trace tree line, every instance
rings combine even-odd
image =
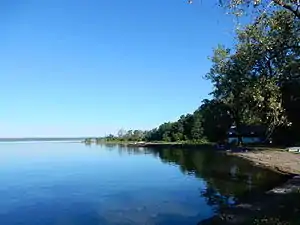
[[[201,106],[192,114],[182,115],[177,121],[163,123],[158,127],[149,131],[138,131],[119,132],[117,136],[109,135],[106,139],[111,140],[115,139],[141,141],[188,141],[199,142],[210,141],[214,142],[226,139],[230,126],[235,125],[238,142],[242,144],[242,127],[250,125],[261,126],[265,128],[264,139],[283,144],[290,144],[300,142],[300,60],[300,7],[297,1],[271,1],[272,4],[264,4],[268,1],[220,1],[230,10],[244,12],[250,7],[257,9],[254,22],[236,30],[235,44],[231,49],[219,44],[214,50],[211,58],[212,67],[205,77],[213,83],[212,99],[203,101]]]
[[[214,142],[226,138],[227,132],[233,122],[225,105],[215,100],[204,100],[202,105],[193,113],[180,116],[178,120],[174,122],[167,122],[162,124],[158,127],[148,131],[136,130],[129,130],[127,131],[122,129],[118,131],[117,135],[113,135],[111,134],[99,140],[112,141],[144,141],[153,142],[157,141],[172,142],[192,142],[201,143],[209,141]]]
[[[212,100],[204,100],[202,105],[193,113],[184,115],[181,116],[178,121],[174,122],[168,122],[161,125],[159,127],[149,131],[146,134],[146,140],[149,141],[156,141],[156,140],[169,142],[176,141],[200,142],[201,143],[209,141],[214,142],[225,139],[226,138],[228,130],[231,126],[232,122],[229,112],[224,104],[219,103],[218,101]]]

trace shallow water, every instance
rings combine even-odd
[[[0,151],[0,225],[61,225],[160,224],[195,224],[214,215],[222,204],[231,204],[254,192],[262,192],[281,179],[276,173],[254,167],[241,159],[230,157],[210,151],[169,148],[159,149],[128,148],[115,145],[93,145],[89,146],[79,143],[1,143]]]

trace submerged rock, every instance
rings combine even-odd
[[[296,193],[300,193],[300,176],[294,176],[294,177],[286,182],[286,183],[279,187],[277,187],[267,192],[268,194],[272,193],[279,194]]]

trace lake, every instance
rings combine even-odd
[[[270,171],[254,167],[244,160],[211,151],[193,149],[171,148],[159,148],[151,149],[122,147],[117,145],[85,145],[81,143],[44,143],[0,143],[0,225],[106,225],[157,224],[161,225],[170,224],[196,224],[216,214],[220,206],[234,203],[257,193],[264,191],[281,181],[282,177]]]

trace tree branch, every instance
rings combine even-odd
[[[273,0],[274,3],[281,6],[286,9],[294,13],[294,15],[300,19],[300,12],[297,6],[296,9],[293,5],[293,4],[285,2],[281,0]]]

